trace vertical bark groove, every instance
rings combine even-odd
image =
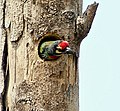
[[[6,12],[5,14],[6,6],[6,0],[4,0],[3,3],[3,24],[2,25],[4,29],[5,27],[5,16]]]
[[[1,66],[2,71],[1,75],[3,73],[4,78],[3,82],[4,86],[1,96],[2,96],[2,100],[1,103],[2,101],[2,106],[1,110],[4,111],[6,111],[6,105],[7,99],[6,101],[7,96],[7,92],[8,88],[9,84],[8,86],[9,82],[9,75],[8,60],[8,51],[7,36],[7,32],[5,28],[5,22],[6,8],[6,0],[2,1],[3,2],[3,6],[2,10],[3,8],[2,12],[3,11],[2,15],[3,13],[2,18],[2,27],[0,27],[2,31],[2,35],[0,39],[1,39],[1,45],[3,45],[2,59]]]
[[[9,83],[8,78],[8,59],[7,61],[8,54],[8,50],[7,46],[8,48],[7,43],[7,35],[6,37],[4,47],[2,59],[2,68],[4,75],[4,88],[2,94],[2,111],[6,111],[6,98],[8,86],[8,81]]]

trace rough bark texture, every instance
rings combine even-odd
[[[1,75],[0,82],[0,92],[1,94],[0,101],[2,105],[2,111],[9,111],[79,111],[79,98],[78,94],[79,92],[78,81],[79,83],[78,76],[77,64],[78,58],[79,48],[81,41],[85,38],[89,31],[91,27],[96,11],[98,5],[97,3],[91,4],[82,15],[82,0],[2,0],[0,3],[0,10],[1,14],[0,21],[0,40],[1,38],[0,45],[0,77]],[[73,55],[64,55],[55,61],[43,61],[38,55],[37,50],[39,42],[44,34],[53,33],[59,34],[61,38],[70,42],[70,47],[77,53]]]

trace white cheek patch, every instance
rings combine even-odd
[[[61,54],[63,53],[57,50],[56,51],[57,54]]]
[[[61,50],[63,49],[59,46],[55,47],[58,49],[62,49]]]

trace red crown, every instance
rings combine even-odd
[[[63,49],[64,49],[69,46],[69,43],[67,41],[63,41],[59,43],[59,46]]]

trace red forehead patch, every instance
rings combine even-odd
[[[69,46],[69,43],[67,41],[63,41],[59,43],[59,46],[63,49],[64,49]]]

